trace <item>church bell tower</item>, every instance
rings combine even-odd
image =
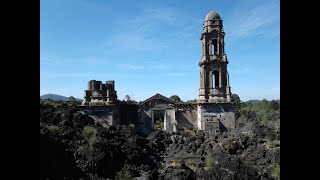
[[[235,127],[234,107],[231,96],[231,91],[229,78],[229,74],[227,68],[228,60],[225,51],[225,45],[224,40],[225,34],[223,28],[223,22],[219,14],[214,11],[210,11],[207,15],[203,24],[203,30],[201,34],[202,55],[199,63],[200,69],[200,86],[198,100],[198,128],[202,130],[215,128],[224,129],[234,129]]]
[[[230,88],[229,75],[227,70],[227,66],[228,62],[227,57],[224,46],[224,40],[225,34],[223,30],[223,26],[222,21],[220,15],[213,11],[211,11],[206,17],[203,26],[203,30],[200,38],[202,46],[202,55],[201,59],[199,63],[200,69],[200,85],[198,102],[231,102],[231,92]]]

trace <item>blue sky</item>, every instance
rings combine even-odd
[[[238,94],[243,101],[254,99],[280,99],[280,0],[156,0],[40,0],[40,95],[51,93],[82,98],[88,81],[92,79],[104,81],[115,80],[115,86],[120,100],[124,99],[125,95],[129,95],[134,100],[141,101],[157,93],[168,97],[175,94],[185,101],[197,98],[200,84],[198,63],[201,57],[201,46],[200,37],[205,16],[213,9],[222,16],[225,34],[225,50],[229,61],[228,68],[232,93]]]

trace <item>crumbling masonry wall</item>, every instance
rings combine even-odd
[[[115,105],[111,105],[113,106],[81,106],[82,110],[83,113],[88,115],[93,118],[96,123],[99,123],[106,127],[113,125],[119,125],[121,121],[120,118],[120,113],[118,107]]]
[[[220,131],[224,131],[232,129],[235,129],[235,109],[233,104],[231,103],[203,103],[198,105],[198,129],[201,130],[210,130],[219,129]]]
[[[192,130],[197,129],[197,104],[189,103],[183,103],[179,104],[176,104],[176,115],[177,127],[176,125],[177,130]]]

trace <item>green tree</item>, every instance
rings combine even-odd
[[[246,102],[241,102],[241,108],[245,108],[248,107],[248,103]]]
[[[178,95],[173,95],[169,98],[175,102],[182,102],[182,101]]]
[[[130,96],[128,95],[125,96],[125,101],[130,102],[131,100]]]
[[[240,97],[236,94],[232,94],[232,96],[231,96],[236,108],[240,108],[241,106],[241,102]]]
[[[274,110],[279,110],[280,107],[278,102],[274,100],[273,99],[270,103],[270,108]]]
[[[264,100],[259,101],[257,105],[258,108],[261,109],[269,109],[270,106],[268,101],[266,99],[262,99]]]

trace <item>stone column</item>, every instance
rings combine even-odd
[[[225,53],[224,48],[224,39],[223,41],[224,37],[221,37],[220,42],[221,40],[221,54],[224,54]]]
[[[226,71],[227,80],[226,93],[227,98],[227,102],[231,102],[232,98],[231,100],[231,92],[230,88],[229,75],[228,71]]]
[[[212,72],[214,71],[209,71],[209,87],[208,85],[209,89],[215,88],[214,87],[215,85],[213,83],[214,74]]]
[[[204,88],[205,86],[204,78],[205,76],[204,66],[202,65],[200,68],[200,88]]]
[[[151,130],[155,129],[154,128],[154,113],[152,109],[151,111]],[[165,125],[164,124],[164,126],[165,126]]]
[[[217,43],[217,54],[220,55],[220,36],[218,36]]]
[[[204,48],[204,53],[205,59],[207,59],[208,49],[208,45],[206,37],[206,36],[205,34],[203,38]]]
[[[94,90],[95,81],[93,80],[91,81],[90,82],[90,90]]]
[[[165,110],[164,123],[164,130],[165,130],[169,132],[175,132],[176,130],[175,112],[175,110],[173,109],[167,109]]]
[[[227,81],[227,87],[229,87],[230,86],[229,81],[229,75],[228,71],[226,71]]]
[[[200,87],[198,97],[199,95],[198,100],[199,101],[203,102],[206,101],[205,96],[205,76],[206,78],[205,73],[206,73],[204,69],[204,65],[203,65],[201,66],[200,67]]]
[[[202,57],[205,56],[205,49],[204,51],[205,47],[203,40],[202,41]]]
[[[221,73],[222,70],[220,66],[219,75],[219,88],[222,88],[222,71]]]
[[[200,105],[198,105],[197,110],[197,124],[198,130],[202,130],[202,117],[203,113],[202,110],[202,106]]]
[[[92,89],[91,88],[91,82],[89,80],[88,85],[88,90]]]

